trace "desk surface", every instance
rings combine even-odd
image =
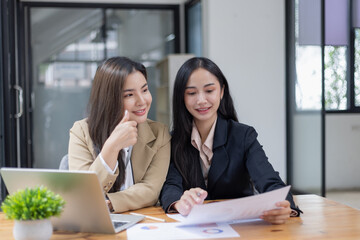
[[[262,221],[249,223],[233,224],[232,226],[240,235],[242,239],[360,239],[360,210],[355,209],[339,203],[314,195],[299,195],[294,197],[296,202],[304,212],[299,218],[292,218],[282,225],[272,225]],[[118,239],[126,239],[126,232],[124,231],[118,234],[111,235],[84,233],[67,234],[55,232],[51,239],[99,239],[103,240]],[[4,220],[4,213],[0,213],[0,235],[2,240],[13,239],[12,232],[14,222],[10,220]],[[170,218],[168,218],[160,207],[150,207],[134,211],[135,212],[156,217],[165,218],[167,222],[175,222]],[[151,223],[156,221],[146,219],[141,223]]]

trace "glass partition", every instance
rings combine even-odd
[[[175,40],[176,36],[174,30],[174,11],[166,9],[144,9],[84,8],[30,7],[30,19],[32,58],[32,72],[31,95],[33,146],[33,167],[42,168],[58,168],[61,158],[68,152],[69,130],[75,121],[87,117],[86,109],[93,77],[99,63],[112,56],[125,56],[142,63],[147,67],[149,88],[153,96],[153,103],[148,117],[155,120],[156,98],[155,64],[169,54],[175,52]]]
[[[186,18],[187,26],[187,52],[195,55],[199,57],[203,56],[202,55],[202,44],[203,40],[202,33],[202,8],[201,1],[190,2],[187,6],[186,4],[186,10],[187,20]]]

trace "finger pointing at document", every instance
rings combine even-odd
[[[203,204],[204,201],[207,196],[207,192],[204,190],[200,188],[192,188],[192,189],[185,191],[179,201],[175,203],[174,207],[181,215],[185,216],[189,214],[194,205],[199,204]]]

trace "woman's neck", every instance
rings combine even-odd
[[[195,119],[194,121],[197,128],[199,132],[201,139],[202,144],[204,143],[207,138],[213,124],[217,118],[217,117],[213,119],[204,120],[206,121],[197,120]]]

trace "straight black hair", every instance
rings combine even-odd
[[[184,98],[186,86],[189,78],[194,71],[201,68],[209,72],[215,76],[219,82],[222,89],[224,89],[224,94],[217,111],[223,118],[238,121],[236,111],[234,107],[232,98],[230,94],[228,82],[220,69],[214,62],[207,58],[201,57],[195,57],[188,60],[182,65],[177,73],[174,85],[173,98],[173,124],[171,146],[171,158],[173,162],[183,178],[183,187],[187,189],[200,186],[203,177],[197,173],[200,173],[199,153],[191,144],[191,137],[193,117],[186,108]]]

